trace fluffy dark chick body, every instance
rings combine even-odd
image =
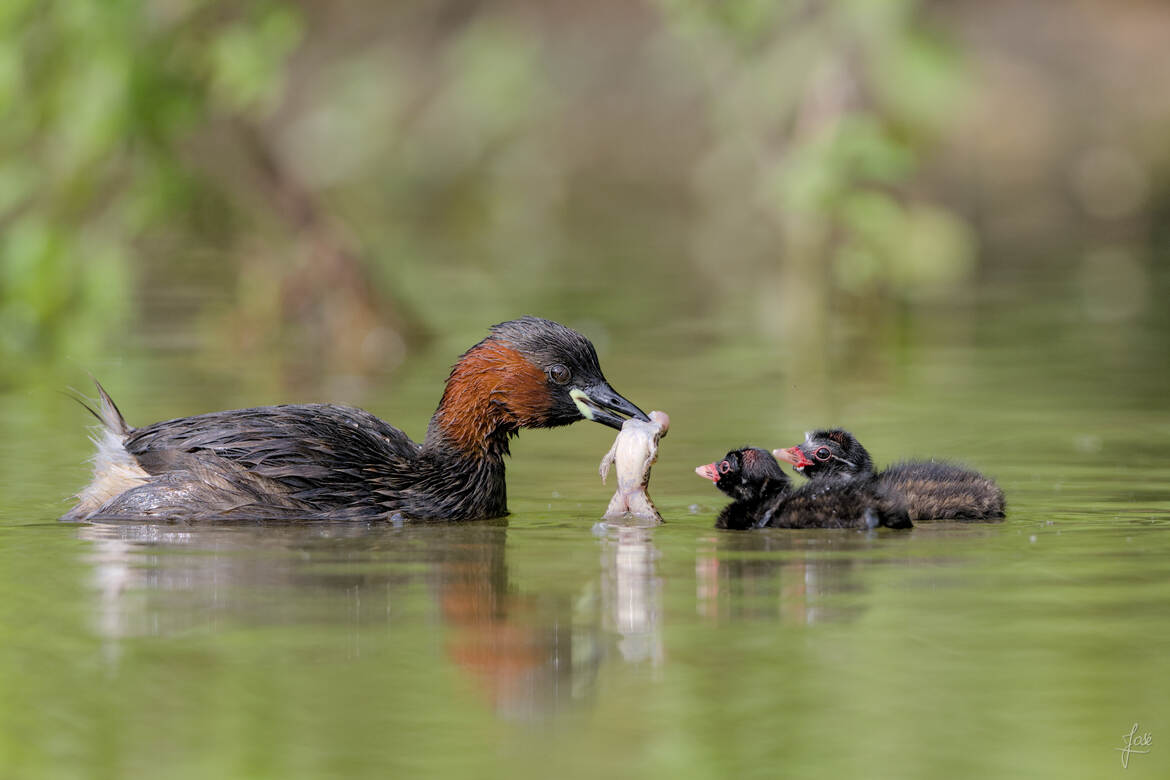
[[[795,529],[870,529],[882,526],[893,528],[909,528],[911,523],[903,503],[882,488],[862,483],[844,482],[829,484],[808,483],[796,489],[770,454],[757,447],[729,451],[723,460],[695,469],[701,475],[712,480],[719,489],[734,499],[716,518],[716,527],[737,530],[768,527]]]
[[[969,468],[939,461],[911,461],[898,463],[877,472],[869,453],[851,433],[842,429],[825,429],[808,433],[805,442],[794,447],[774,451],[775,455],[792,464],[796,470],[809,477],[811,484],[863,484],[904,501],[912,522],[928,520],[990,520],[1002,518],[1005,512],[1005,498],[1003,492],[993,480]]]
[[[894,464],[876,475],[876,483],[904,498],[912,520],[919,521],[938,519],[966,521],[994,520],[1005,517],[1005,497],[1001,488],[991,479],[974,470],[943,462],[923,462],[919,461]]]

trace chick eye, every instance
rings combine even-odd
[[[569,369],[562,364],[554,364],[547,370],[550,377],[556,384],[563,385],[567,383],[571,377],[571,373]]]
[[[730,465],[728,461],[724,459],[719,465],[719,472],[722,474],[727,474],[730,470]]]
[[[817,460],[822,461],[828,461],[831,455],[831,451],[826,447],[820,447],[814,452],[814,456]]]

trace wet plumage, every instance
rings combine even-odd
[[[805,442],[794,447],[774,451],[775,456],[790,463],[814,483],[833,484],[845,481],[871,484],[900,496],[904,501],[914,522],[943,519],[968,521],[997,519],[1004,517],[1005,501],[1003,492],[994,481],[976,471],[957,465],[934,461],[917,461],[897,463],[880,472],[876,471],[870,454],[851,433],[842,429],[825,429],[807,433]]]
[[[469,520],[501,516],[507,512],[504,462],[510,439],[523,428],[555,427],[587,418],[619,429],[626,416],[648,419],[638,408],[612,390],[602,375],[592,343],[573,330],[548,320],[527,317],[493,326],[489,336],[463,354],[453,368],[422,444],[366,411],[332,404],[283,405],[210,413],[130,429],[110,397],[99,386],[100,406],[94,413],[102,422],[93,482],[79,494],[79,503],[62,520],[161,519],[172,521],[383,520],[399,515],[409,519]]]

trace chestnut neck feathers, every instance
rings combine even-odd
[[[551,405],[545,386],[547,380],[543,371],[509,345],[488,338],[469,350],[452,369],[439,405],[430,422],[423,446],[423,453],[451,450],[468,457],[502,457],[508,453],[507,440],[523,427],[538,427]]]
[[[451,369],[441,400],[431,419],[414,468],[421,491],[433,497],[440,494],[454,496],[442,513],[459,514],[474,506],[476,515],[490,516],[506,513],[504,459],[509,453],[509,440],[522,429],[562,426],[581,420],[585,415],[573,396],[574,391],[596,400],[602,408],[591,407],[589,418],[620,429],[622,419],[606,414],[606,409],[645,418],[643,413],[611,389],[603,376],[592,342],[573,330],[552,321],[534,317],[525,317],[493,326],[489,336],[465,352]]]
[[[582,419],[582,414],[569,395],[570,386],[606,386],[592,343],[574,330],[548,320],[527,316],[493,326],[489,336],[465,352],[451,369],[441,401],[429,424],[422,451],[427,452],[454,451],[469,457],[501,457],[507,454],[507,440],[521,429],[562,426]]]

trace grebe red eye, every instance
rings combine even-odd
[[[548,368],[548,373],[550,377],[556,384],[563,385],[569,382],[571,375],[570,370],[562,364],[555,364]]]
[[[722,474],[727,474],[731,469],[729,462],[726,459],[719,464],[719,472]]]
[[[831,455],[831,451],[826,447],[820,447],[814,452],[814,456],[817,460],[822,461],[828,461]]]

